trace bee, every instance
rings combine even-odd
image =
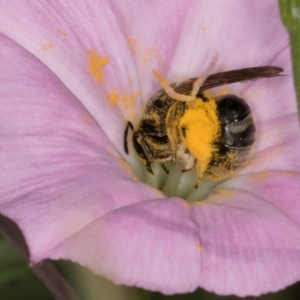
[[[202,92],[215,87],[250,80],[279,76],[283,69],[275,66],[262,66],[233,70],[209,75],[201,85],[201,78],[192,78],[180,83],[169,84],[165,78],[156,71],[152,71],[163,87],[152,96],[146,106],[144,115],[135,129],[129,120],[124,132],[124,152],[129,155],[128,144],[128,136],[129,128],[133,131],[132,140],[133,147],[149,173],[154,174],[151,165],[157,162],[168,173],[165,163],[182,164],[182,171],[195,169],[197,178],[197,185],[205,177],[215,180],[221,180],[231,175],[248,161],[255,138],[256,128],[250,107],[245,100],[233,94],[227,94],[210,99]]]

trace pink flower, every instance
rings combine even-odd
[[[199,286],[219,294],[256,295],[280,289],[300,279],[300,252],[299,155],[300,139],[292,75],[288,36],[281,22],[276,1],[186,1],[147,1],[139,2],[117,1],[64,1],[43,1],[1,2],[0,7],[0,33],[1,166],[0,211],[18,224],[23,232],[30,250],[32,263],[48,258],[73,260],[118,283],[137,286],[169,294],[193,291]],[[136,172],[153,186],[160,187],[167,178],[156,168],[157,176],[147,174],[131,148],[129,157],[124,153],[123,144],[124,127],[129,119],[136,125],[143,114],[144,104],[160,86],[152,74],[152,69],[157,69],[171,81],[181,81],[204,74],[216,54],[220,54],[215,72],[264,65],[273,65],[283,68],[288,76],[229,85],[230,91],[246,99],[250,106],[257,124],[257,139],[252,160],[231,179],[214,184],[205,183],[196,191],[190,188],[187,173],[180,182],[178,190],[165,188],[167,193],[185,197],[188,201],[178,198],[168,198],[161,192],[137,179]]]

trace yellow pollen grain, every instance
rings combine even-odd
[[[253,175],[253,181],[257,182],[258,181],[262,181],[266,179],[271,176],[299,176],[299,173],[294,172],[290,171],[264,171]]]
[[[94,124],[93,119],[92,121],[91,117],[88,116],[84,114],[80,116],[82,117],[81,118],[84,123],[91,126],[92,125]]]
[[[135,121],[137,121],[138,115],[137,117],[136,110],[136,106],[137,100],[135,95],[133,94],[127,94],[123,93],[125,94],[121,94],[118,100],[118,102],[126,112],[127,116],[128,114],[128,119],[129,119],[134,122]]]
[[[127,43],[130,47],[135,48],[136,48],[137,43],[133,38],[129,38],[127,41]]]
[[[109,94],[107,94],[107,97],[112,105],[115,105],[118,100],[118,94],[114,92],[113,92]]]
[[[269,177],[272,173],[273,172],[267,171],[262,171],[264,172],[260,172],[256,174],[254,174],[253,179],[255,181],[260,181],[264,180]]]
[[[53,49],[54,45],[51,43],[46,43],[42,45],[42,49],[45,51],[49,51],[49,50]]]
[[[211,201],[209,200],[217,201],[221,201],[234,196],[237,192],[236,190],[222,189],[217,189],[216,192],[218,193],[213,193],[208,196],[204,202]]]
[[[197,250],[201,252],[202,253],[206,250],[199,244],[201,243],[197,243],[196,246]]]
[[[120,158],[118,158],[118,160],[120,164],[123,168],[124,171],[129,174],[133,174],[133,171],[127,162]]]
[[[191,208],[190,204],[187,202],[185,200],[183,204],[184,208],[189,209]]]
[[[132,52],[136,54],[139,59],[142,63],[143,66],[148,66],[151,60],[153,59],[157,59],[159,58],[159,54],[156,48],[143,48],[143,43],[140,43],[137,39],[131,38],[127,39],[127,43],[129,46]]]
[[[221,189],[217,189],[218,194],[216,195],[219,200],[221,200],[234,196],[237,192],[234,190]]]
[[[207,27],[206,26],[206,22],[207,21],[203,20],[201,22],[201,29],[204,31],[206,31]]]
[[[109,64],[109,58],[107,57],[102,57],[94,50],[90,50],[88,54],[89,70],[91,74],[95,79],[95,80],[99,83],[103,82],[104,78],[103,69],[105,65]]]
[[[218,165],[217,171],[215,168],[214,172],[208,173],[206,174],[207,178],[209,178],[215,180],[221,180],[232,175],[236,172],[236,168],[234,168],[238,159],[238,157],[235,153],[229,152],[224,157],[220,156],[221,161]],[[247,161],[242,164],[240,164],[240,168],[243,164],[244,166],[247,162]],[[215,157],[218,159],[218,156]]]
[[[186,110],[186,111],[180,120],[179,125],[181,129],[181,133],[182,139],[184,143],[191,153],[197,160],[197,164],[204,173],[210,161],[212,155],[215,150],[213,143],[219,134],[220,130],[220,125],[218,120],[216,103],[213,99],[206,102],[200,101],[202,100],[198,100],[191,104],[192,108]]]
[[[194,201],[192,201],[191,204],[194,205],[198,206],[206,203],[204,202],[206,201],[196,200]]]
[[[60,29],[56,29],[56,33],[62,36],[67,36],[67,35],[66,31],[64,31]]]
[[[296,172],[290,171],[285,171],[284,170],[283,175],[288,176],[299,176],[300,174]]]

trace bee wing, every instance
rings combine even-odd
[[[247,68],[228,71],[226,72],[222,72],[210,75],[204,82],[198,91],[203,91],[211,88],[228,84],[249,80],[253,80],[261,78],[269,78],[279,76],[284,76],[278,74],[285,71],[281,68],[273,66],[261,66],[259,67]]]

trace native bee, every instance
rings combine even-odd
[[[165,162],[181,163],[184,171],[195,169],[198,182],[205,176],[211,179],[219,180],[227,177],[234,173],[238,168],[247,162],[255,139],[256,128],[250,107],[244,99],[232,94],[227,94],[211,99],[206,96],[203,91],[219,86],[250,80],[279,76],[283,69],[273,66],[261,66],[234,70],[209,75],[201,85],[201,77],[190,79],[180,83],[169,84],[166,79],[154,70],[154,74],[164,88],[153,94],[146,106],[144,115],[135,129],[129,120],[124,133],[124,150],[128,155],[127,139],[129,128],[133,129],[132,143],[135,150],[149,172],[153,174],[151,163],[159,163],[167,173]]]

